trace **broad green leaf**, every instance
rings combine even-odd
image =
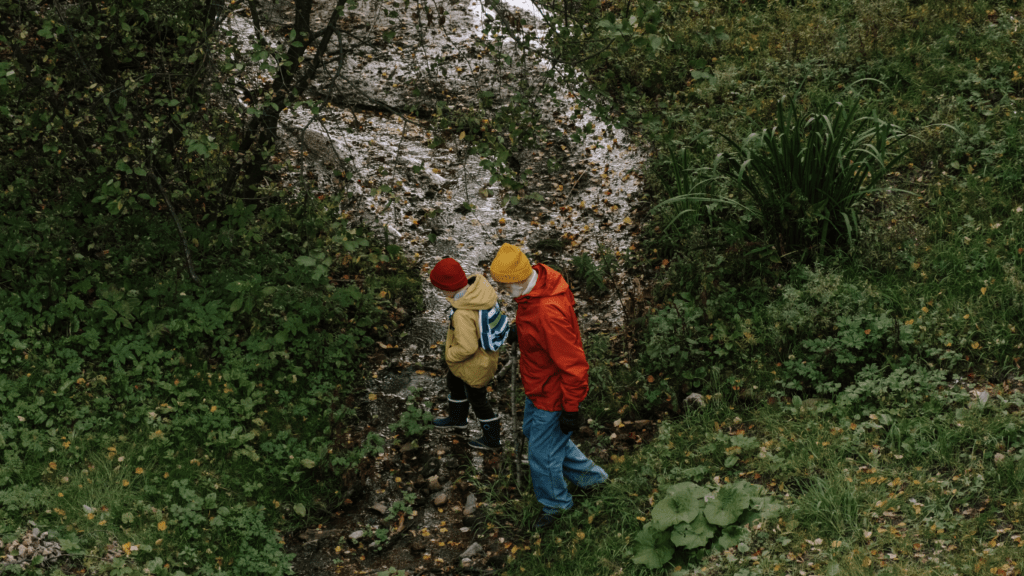
[[[316,265],[316,260],[309,256],[304,255],[296,258],[296,263],[302,266],[312,267]]]
[[[641,532],[637,534],[636,540],[637,546],[632,560],[636,564],[646,566],[652,569],[658,569],[671,559],[674,549],[670,540],[670,535],[666,532],[655,530],[651,524],[647,524]]]
[[[714,498],[708,500],[704,510],[704,515],[709,523],[720,526],[726,526],[735,522],[750,504],[750,497],[743,487],[738,486],[739,482],[726,485],[719,489]]]
[[[740,543],[746,534],[746,529],[737,525],[733,525],[724,527],[722,537],[721,535],[716,543],[724,549],[728,549]]]
[[[293,510],[301,517],[306,517],[306,509],[304,505],[300,503],[294,505]]]
[[[652,523],[658,530],[666,530],[679,523],[686,523],[690,522],[699,515],[703,504],[703,497],[710,491],[692,483],[680,483],[667,488],[667,496],[652,509]]]
[[[687,549],[693,549],[700,548],[706,545],[711,538],[715,536],[715,528],[708,523],[703,515],[698,515],[691,523],[684,523],[676,525],[671,534],[671,541],[677,546],[683,547]]]

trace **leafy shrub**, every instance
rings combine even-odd
[[[633,556],[633,562],[656,570],[671,561],[675,565],[692,565],[710,552],[719,551],[739,545],[748,534],[746,525],[756,520],[775,518],[781,511],[781,505],[774,503],[761,487],[742,480],[713,490],[688,482],[671,485],[664,490],[665,497],[651,510],[651,520],[636,537],[637,546]]]
[[[0,294],[0,490],[13,504],[0,511],[0,524],[18,526],[30,517],[44,527],[65,523],[83,527],[82,547],[105,546],[109,536],[138,542],[164,539],[160,565],[205,574],[222,566],[249,573],[281,574],[290,568],[278,531],[309,510],[329,507],[355,487],[353,469],[362,458],[380,448],[379,436],[357,433],[353,395],[367,346],[401,331],[399,306],[416,309],[420,282],[364,229],[352,227],[325,208],[299,217],[273,202],[258,206],[232,202],[221,206],[218,227],[187,226],[204,252],[195,263],[204,283],[200,288],[171,263],[180,250],[172,227],[145,214],[85,213],[80,221],[64,218],[61,210],[48,210],[0,240],[8,265],[4,273],[10,289]],[[144,564],[155,559],[155,552],[141,548],[132,558]],[[90,245],[110,246],[118,257],[109,257]],[[110,511],[92,517],[81,506]],[[379,279],[390,272],[404,279]],[[13,207],[5,221],[15,222]]]
[[[677,382],[685,382],[689,387],[699,388],[704,387],[724,373],[727,366],[738,366],[749,362],[756,351],[757,340],[753,335],[754,316],[758,308],[756,293],[742,293],[733,287],[723,285],[720,294],[702,301],[688,293],[683,293],[666,305],[649,315],[646,345],[641,362],[655,375],[665,374]]]

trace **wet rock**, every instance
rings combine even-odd
[[[465,551],[460,554],[460,558],[467,559],[471,558],[481,553],[484,549],[482,545],[478,542],[473,542]]]
[[[463,513],[466,516],[470,516],[476,512],[478,506],[477,501],[475,494],[471,494],[467,497]]]
[[[438,507],[442,506],[446,504],[448,500],[448,496],[443,493],[435,497],[433,501],[434,506]]]
[[[436,457],[432,457],[424,464],[421,470],[421,474],[425,477],[437,477],[437,475],[440,470],[441,463],[440,459]]]

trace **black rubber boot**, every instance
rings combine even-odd
[[[502,446],[500,436],[500,418],[496,416],[489,420],[480,420],[483,432],[483,435],[479,438],[470,440],[468,445],[472,448],[482,450],[501,450]]]
[[[561,514],[553,514],[543,513],[535,522],[533,528],[535,530],[544,530],[551,527],[556,521]]]
[[[433,424],[436,428],[443,429],[452,429],[465,430],[467,427],[467,419],[469,411],[469,399],[453,400],[448,396],[448,407],[449,417],[433,419]]]

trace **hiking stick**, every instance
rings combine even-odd
[[[516,469],[517,484],[522,482],[522,472],[521,468],[522,432],[521,425],[518,423],[516,415],[516,399],[515,390],[518,377],[517,343],[513,343],[510,348],[511,357],[510,362],[512,366],[510,393],[511,423],[514,429],[513,436],[512,451]]]

